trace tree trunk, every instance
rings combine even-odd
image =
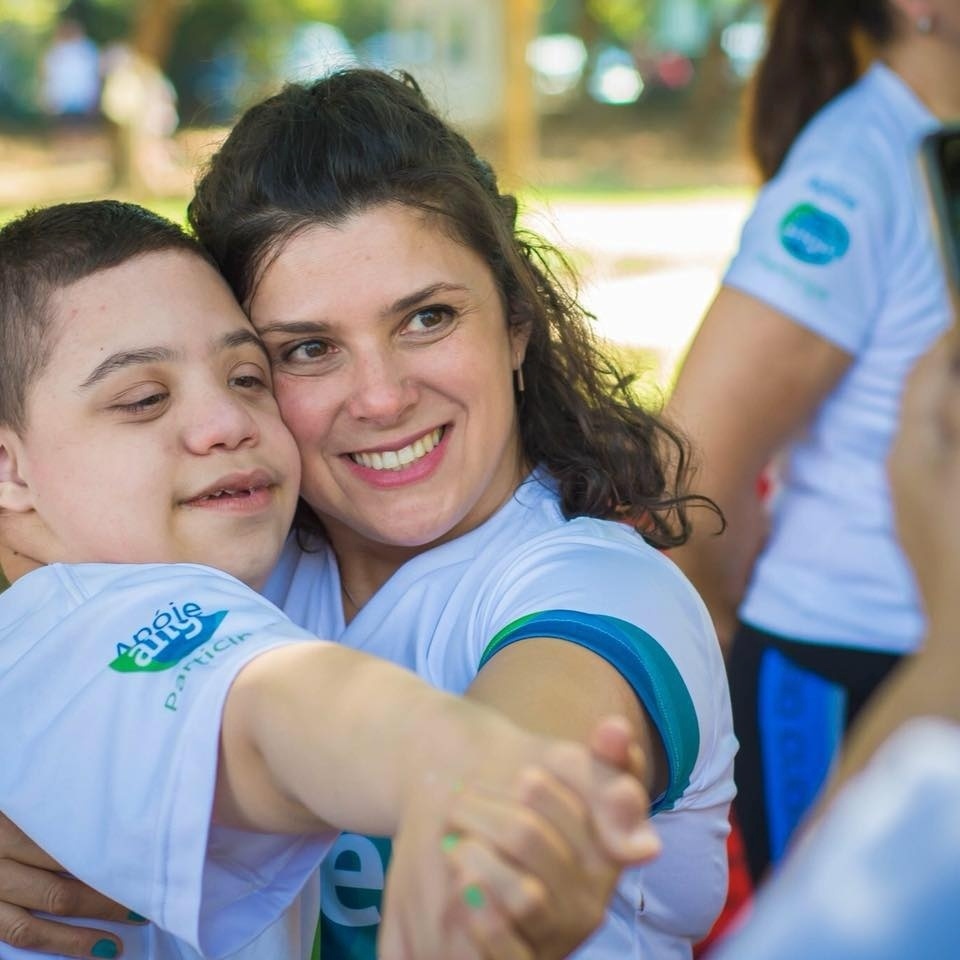
[[[139,54],[162,69],[168,58],[181,12],[186,5],[186,0],[138,0],[130,46]]]
[[[180,16],[189,0],[137,0],[133,26],[127,45],[134,59],[162,72],[170,52]],[[150,192],[151,182],[144,159],[151,149],[150,133],[141,127],[138,115],[121,117],[110,117],[112,128],[112,162],[113,188],[119,192],[140,196]]]

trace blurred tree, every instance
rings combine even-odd
[[[602,26],[609,37],[629,47],[633,45],[649,23],[658,6],[657,0],[586,0],[583,4],[585,14],[597,24]]]
[[[160,67],[165,67],[169,55],[179,19],[184,9],[191,4],[192,0],[137,0],[130,43],[131,48],[149,61]]]

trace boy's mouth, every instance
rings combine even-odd
[[[350,453],[349,458],[358,465],[378,471],[389,470],[397,471],[405,468],[428,455],[440,442],[446,428],[445,426],[436,428],[420,436],[412,442],[395,449]]]
[[[260,469],[242,473],[232,473],[221,478],[202,490],[198,494],[183,501],[184,505],[199,506],[258,499],[269,492],[276,484],[275,479],[265,470]]]

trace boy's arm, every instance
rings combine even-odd
[[[47,568],[6,594],[12,633],[5,638],[4,653],[17,668],[0,673],[0,703],[20,734],[18,754],[0,769],[0,792],[6,812],[71,871],[202,949],[209,936],[266,919],[234,916],[232,889],[249,892],[250,869],[232,870],[249,853],[260,858],[252,867],[263,885],[310,876],[323,845],[278,837],[247,852],[237,831],[207,847],[212,811],[224,822],[275,830],[318,831],[331,821],[364,830],[396,833],[408,855],[393,862],[393,888],[402,892],[394,918],[407,917],[414,938],[440,926],[422,911],[423,891],[435,889],[429,911],[444,900],[440,836],[459,783],[504,786],[528,763],[555,749],[585,750],[522,732],[503,717],[439,692],[401,669],[334,645],[318,643],[280,617],[277,610],[227,577],[201,567]],[[635,818],[620,834],[622,860],[650,855],[650,839],[625,834],[643,820],[649,799],[636,780],[630,780]],[[605,784],[623,783],[614,771],[596,764],[587,779],[586,799],[593,813]],[[206,902],[211,850],[216,854],[217,897]],[[103,836],[104,808],[110,811],[110,832]],[[34,696],[39,682],[48,694],[39,704]],[[19,606],[30,615],[22,622],[13,615]],[[80,732],[87,749],[76,749]]]
[[[598,881],[591,897],[569,897],[566,918],[547,911],[532,930],[539,956],[565,956],[598,922],[621,865],[650,857],[657,848],[648,830],[643,830],[648,797],[638,782],[591,759],[587,747],[551,741],[521,730],[498,713],[435,690],[414,675],[380,659],[327,643],[275,649],[250,662],[235,680],[224,709],[216,815],[236,825],[277,831],[317,829],[325,821],[358,832],[395,835],[394,854],[381,947],[394,957],[475,957],[476,948],[445,927],[446,907],[456,896],[440,839],[471,796],[471,789],[511,793],[527,768],[552,763],[568,778],[575,797],[583,797],[583,816],[595,825],[607,855],[593,857],[594,870],[584,873],[578,860],[569,856],[551,873]],[[506,850],[521,860],[533,807],[519,806],[506,820]],[[572,817],[560,837],[565,842],[581,819]],[[584,841],[580,846],[592,852],[596,842]],[[552,953],[542,951],[549,941],[556,946]]]
[[[214,818],[228,825],[274,832],[315,832],[329,827],[385,836],[396,831],[404,809],[423,800],[424,794],[447,792],[479,777],[503,786],[524,763],[537,761],[545,742],[514,727],[498,715],[430,687],[417,676],[386,661],[332,643],[293,644],[268,651],[247,664],[234,681],[225,703],[221,733],[221,754]]]

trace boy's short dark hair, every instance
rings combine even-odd
[[[184,250],[213,263],[202,247],[178,225],[138,205],[114,200],[100,200],[59,204],[30,211],[0,228],[0,370],[0,422],[22,432],[26,427],[26,398],[30,386],[43,371],[50,355],[50,298],[55,292],[90,275],[121,264],[137,256],[167,250]]]

